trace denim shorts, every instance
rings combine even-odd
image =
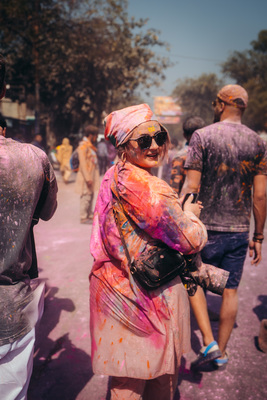
[[[203,262],[229,271],[230,273],[226,286],[226,288],[235,289],[238,287],[242,276],[244,261],[245,261],[249,240],[249,232],[230,232],[208,231],[208,241],[201,253]]]

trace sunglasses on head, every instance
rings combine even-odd
[[[230,103],[229,103],[218,98],[214,101],[212,101],[212,105],[215,109],[217,102],[226,104],[226,105],[235,107],[240,108],[241,108],[241,109],[246,107],[246,106],[243,100],[238,98],[232,101],[234,102]]]
[[[228,103],[223,102],[221,99],[217,98],[213,101],[212,102],[212,106],[215,108],[217,104],[218,103],[222,103],[222,102],[226,104]]]
[[[227,102],[220,99],[221,98],[216,98],[216,100],[212,101],[212,106],[215,108],[218,102],[219,103],[223,103],[227,105],[233,106],[235,104],[231,104]]]
[[[137,142],[140,149],[143,150],[149,149],[151,146],[153,138],[159,147],[163,146],[166,143],[167,139],[167,132],[165,131],[161,131],[152,136],[151,136],[147,134],[143,135],[136,139],[128,139],[131,141],[135,141]]]

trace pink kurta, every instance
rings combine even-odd
[[[114,187],[114,171],[117,169],[119,195],[125,211],[150,238],[161,240],[172,248],[187,254],[199,252],[205,245],[207,238],[206,229],[199,219],[189,211],[183,212],[177,195],[167,183],[144,170],[127,162],[122,164],[121,160],[116,166],[108,170],[103,179],[95,210],[91,242],[91,252],[95,260],[90,278],[90,323],[92,343],[92,361],[94,373],[107,375],[145,379],[151,379],[164,374],[174,374],[183,353],[188,352],[190,348],[190,327],[188,295],[179,277],[158,289],[150,292],[140,288],[129,272],[128,263],[114,218],[112,205],[113,197],[111,188]],[[140,238],[136,232],[127,233],[127,229],[124,233],[131,256],[137,257],[147,243],[147,239]]]

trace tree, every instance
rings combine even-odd
[[[177,98],[182,110],[184,117],[191,115],[200,116],[205,121],[207,125],[213,122],[213,109],[211,104],[213,100],[215,100],[219,90],[223,84],[218,78],[215,74],[202,74],[201,76],[195,79],[192,78],[188,78],[184,80],[178,80],[177,85],[173,91],[172,96]]]
[[[40,94],[42,74],[44,70],[43,58],[46,52],[56,50],[55,46],[52,48],[47,46],[47,41],[51,36],[55,37],[55,33],[62,28],[62,20],[61,16],[62,12],[58,3],[54,0],[36,0],[32,1],[28,0],[3,0],[0,4],[0,29],[1,51],[6,57],[8,63],[7,74],[7,79],[12,88],[23,87],[23,92],[26,98],[34,96],[35,120],[35,133],[39,133],[40,127],[40,121],[41,103]],[[14,101],[18,96],[18,91],[11,91],[11,96]]]
[[[87,122],[100,123],[103,111],[109,112],[119,104],[129,103],[137,88],[149,89],[152,85],[158,85],[164,77],[163,70],[169,66],[169,60],[163,57],[156,57],[151,48],[158,46],[165,46],[164,42],[160,41],[156,30],[142,31],[147,20],[136,20],[127,16],[127,0],[26,0],[2,0],[0,4],[0,31],[1,49],[8,61],[8,79],[11,84],[24,85],[27,97],[34,96],[36,105],[39,92],[41,120],[50,120],[52,129],[56,131],[59,137],[80,129]]]
[[[244,123],[246,124],[256,131],[267,131],[267,29],[259,32],[257,40],[251,42],[252,49],[241,52],[235,51],[222,66],[222,70],[226,76],[227,75],[236,81],[236,83],[241,85],[248,91],[249,97],[249,103],[243,119]]]

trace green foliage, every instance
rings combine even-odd
[[[40,110],[42,119],[50,118],[53,127],[59,137],[71,131],[77,131],[88,122],[100,123],[103,111],[108,113],[119,105],[130,103],[137,88],[149,89],[153,85],[158,85],[164,78],[163,70],[169,66],[169,59],[156,56],[152,49],[158,46],[164,47],[165,43],[160,41],[156,30],[144,30],[146,20],[128,19],[127,0],[0,0],[0,50],[8,60],[7,80],[11,85],[23,85],[28,99],[35,96],[35,107],[40,95]]]
[[[218,91],[223,84],[221,80],[219,80],[215,74],[202,74],[201,76],[195,79],[191,78],[188,78],[184,80],[179,80],[172,94],[173,96],[177,98],[178,103],[181,105],[184,117],[186,117],[190,115],[199,116],[205,121],[207,125],[213,122],[213,109],[211,104],[213,100],[215,100]]]
[[[248,91],[249,97],[249,103],[243,119],[244,123],[246,124],[256,131],[267,131],[267,29],[259,32],[257,40],[251,42],[252,49],[241,52],[234,52],[222,66],[222,71],[227,75],[236,81],[236,83],[241,85]]]

